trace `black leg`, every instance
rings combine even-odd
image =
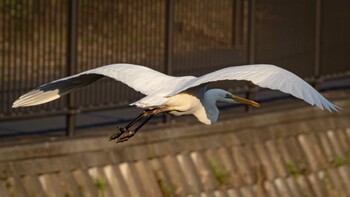
[[[137,126],[134,130],[130,131],[128,130],[127,132],[123,132],[118,138],[116,142],[117,143],[126,141],[136,134],[136,132],[140,129],[151,119],[156,115],[154,113],[150,113],[152,114],[144,120],[141,124]]]
[[[109,137],[109,141],[114,140],[121,137],[124,133],[129,132],[129,128],[131,127],[137,122],[148,115],[150,113],[154,114],[152,113],[155,110],[153,109],[146,109],[139,115],[127,125],[124,127],[117,127],[116,131]],[[139,129],[146,123],[141,123],[142,125],[140,128],[140,124],[136,129],[138,130]]]
[[[150,110],[147,109],[144,111],[134,119],[127,125],[124,127],[117,127],[115,132],[109,137],[109,141],[114,140],[118,138],[124,133],[132,126],[138,121],[144,117],[148,114]]]
[[[137,128],[134,129],[135,133],[136,132],[141,128],[151,119],[156,115],[152,113],[150,113],[152,114],[139,125],[138,124]]]
[[[127,125],[123,128],[128,129],[138,121],[144,117],[148,115],[148,113],[152,110],[145,109],[147,110],[145,110],[133,120]]]

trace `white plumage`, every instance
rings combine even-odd
[[[181,115],[192,114],[196,116],[198,120],[206,124],[211,124],[215,122],[219,113],[215,102],[238,102],[251,105],[258,107],[258,104],[253,101],[243,99],[223,90],[218,89],[210,90],[205,90],[205,84],[216,81],[229,80],[243,80],[250,81],[259,86],[281,91],[290,94],[322,109],[326,109],[329,111],[338,111],[339,108],[326,99],[310,85],[294,74],[284,69],[271,65],[264,64],[237,66],[229,67],[198,77],[191,76],[177,77],[169,76],[146,67],[132,64],[112,64],[86,71],[69,77],[63,78],[41,86],[25,94],[13,103],[13,107],[24,107],[36,105],[48,102],[56,99],[70,92],[92,83],[104,77],[109,77],[121,82],[138,91],[146,95],[144,98],[131,104],[143,108],[156,108],[163,109],[158,112],[168,112],[175,115]]]

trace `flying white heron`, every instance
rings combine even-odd
[[[169,113],[176,116],[187,115],[192,114],[201,122],[209,125],[217,122],[219,111],[216,105],[217,102],[234,103],[240,103],[257,107],[261,107],[258,103],[254,101],[239,97],[231,93],[221,89],[206,89],[206,84],[216,81],[229,80],[243,80],[250,81],[259,86],[281,91],[290,94],[322,109],[326,109],[331,112],[336,111],[340,108],[330,102],[311,86],[303,80],[294,74],[286,70],[273,65],[262,64],[238,66],[224,68],[207,74],[200,77],[188,76],[179,77],[169,76],[146,67],[132,64],[112,64],[93,69],[45,84],[23,95],[13,103],[13,108],[32,106],[42,104],[59,98],[68,93],[90,84],[104,77],[109,77],[121,82],[138,91],[146,95],[145,97],[131,104],[141,108],[145,109],[141,114],[125,127],[117,129],[116,133],[111,136],[109,140],[126,141],[131,137],[148,121],[154,116],[160,113]],[[144,118],[146,119],[134,129],[130,129],[134,124]]]

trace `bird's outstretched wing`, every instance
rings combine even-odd
[[[109,77],[121,82],[138,91],[146,95],[168,93],[177,86],[181,86],[196,77],[187,76],[185,77],[172,77],[146,67],[132,64],[112,64],[93,69],[68,77],[57,80],[41,86],[23,95],[17,100],[14,102],[12,107],[24,107],[42,104],[57,99],[66,94],[73,91],[90,84],[104,77]]]
[[[258,64],[256,65],[251,65],[237,66],[225,68],[207,74],[192,80],[171,92],[168,96],[171,96],[188,89],[202,84],[216,81],[227,80],[243,80],[250,81],[257,85],[261,87],[277,90],[290,94],[322,109],[326,108],[329,111],[338,111],[339,107],[336,106],[323,97],[322,95],[306,82],[296,75],[286,70],[273,65]]]

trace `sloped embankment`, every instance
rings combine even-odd
[[[350,196],[350,172],[350,114],[346,111],[330,114],[308,107],[279,112],[268,113],[232,120],[223,121],[210,127],[199,125],[159,130],[151,132],[143,132],[129,142],[120,144],[108,143],[105,137],[77,139],[6,147],[0,148],[0,193],[4,196],[141,196],[195,196],[200,194],[204,196]],[[337,104],[345,109],[349,109],[350,104],[346,101]]]

